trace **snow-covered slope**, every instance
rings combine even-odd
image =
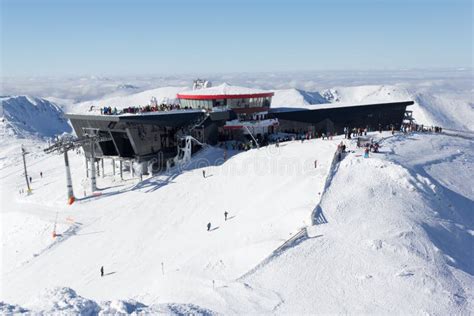
[[[84,170],[82,156],[70,155],[76,193],[79,198],[71,207],[65,204],[64,169],[60,168],[62,157],[52,156],[29,167],[30,173],[36,175],[43,170],[43,179],[34,176],[32,196],[18,195],[18,189],[23,187],[20,164],[3,171],[2,194],[13,197],[2,201],[3,240],[8,242],[1,250],[5,256],[13,255],[16,247],[23,248],[34,231],[39,240],[51,239],[49,245],[38,243],[38,247],[28,246],[29,256],[24,251],[16,257],[22,260],[3,260],[0,298],[30,308],[31,298],[37,296],[44,288],[69,287],[86,297],[96,300],[132,298],[146,304],[177,302],[191,303],[220,310],[227,310],[228,301],[219,297],[228,296],[212,290],[214,279],[216,287],[228,284],[255,266],[295,232],[310,223],[311,212],[318,200],[334,151],[334,142],[316,140],[306,143],[294,142],[237,154],[222,163],[223,149],[210,148],[197,155],[185,171],[161,175],[137,183],[138,179],[120,181],[118,174],[113,178],[110,162],[106,162],[107,177],[98,179],[100,187],[104,188],[101,197],[82,199]],[[66,225],[63,236],[54,242],[51,238],[52,228],[57,215],[61,225]],[[47,225],[34,222],[29,216],[35,216],[45,223],[49,223],[50,230],[40,228]],[[105,266],[107,276],[101,280],[98,272],[101,265]],[[201,167],[209,163],[218,165],[206,168],[206,178],[202,177]],[[229,211],[229,221],[224,221],[224,211]],[[207,222],[212,222],[212,231],[206,231]],[[314,168],[314,159],[318,159],[318,169]],[[19,213],[22,218],[12,218]],[[241,308],[250,308],[247,303]],[[13,225],[20,221],[24,225]]]
[[[255,314],[353,313],[472,314],[474,277],[472,248],[474,232],[472,171],[474,167],[473,140],[441,135],[390,136],[384,133],[382,152],[364,160],[356,149],[332,168],[327,189],[323,188],[335,144],[341,140],[281,143],[280,148],[271,147],[232,155],[224,164],[218,162],[223,153],[221,149],[208,149],[202,152],[180,173],[172,173],[148,179],[141,183],[131,179],[122,181],[111,175],[111,166],[106,163],[106,177],[97,179],[104,189],[101,197],[80,199],[70,207],[65,205],[64,174],[59,155],[39,160],[29,167],[33,175],[43,170],[45,177],[33,181],[33,196],[18,195],[15,191],[22,186],[21,165],[1,171],[2,187],[2,256],[13,256],[15,260],[2,259],[0,299],[14,305],[0,305],[3,310],[37,310],[71,312],[90,309],[113,312],[126,311],[179,314],[179,310],[198,313]],[[309,238],[300,240],[281,253],[271,255],[272,251],[300,228],[308,225]],[[81,197],[82,157],[71,155],[76,194]],[[60,225],[56,228],[63,236],[53,241],[50,236],[57,215]],[[315,209],[318,218],[326,219],[311,227],[310,217]],[[215,166],[205,167],[207,178],[202,177],[201,166],[213,161]],[[47,244],[28,242],[32,234]],[[100,278],[99,268],[103,265],[107,276]],[[227,222],[222,218],[225,209],[231,214]],[[205,226],[210,221],[214,230],[207,232]],[[313,160],[318,159],[318,168],[314,169]],[[453,165],[460,176],[453,175]]]
[[[472,174],[474,165],[473,141],[437,135],[432,136],[419,135],[412,137],[396,137],[383,143],[384,154],[373,154],[371,158],[365,160],[358,151],[348,155],[338,167],[328,190],[324,195],[320,204],[321,212],[328,223],[310,228],[310,238],[274,259],[243,280],[252,287],[268,289],[277,292],[281,298],[281,302],[274,311],[279,314],[347,314],[428,314],[432,315],[467,314],[473,311],[474,261],[474,209],[472,180],[451,177],[448,168],[457,160],[456,171],[461,174]],[[295,285],[288,287],[288,279]],[[443,185],[441,181],[447,181],[450,185]]]
[[[414,107],[414,116],[417,115],[423,117],[425,124],[442,126],[446,128],[474,131],[474,101],[472,92],[470,94],[460,92],[454,93],[423,92],[417,91],[413,93],[413,98],[416,103]]]
[[[458,90],[444,90],[440,88],[429,87],[412,87],[407,84],[399,84],[395,85],[342,86],[323,90],[319,92],[308,92],[295,89],[283,90],[276,90],[272,105],[275,108],[300,108],[317,109],[319,104],[330,103],[335,105],[340,104],[365,104],[404,101],[413,101],[416,103],[407,109],[413,111],[413,116],[419,124],[424,124],[430,126],[435,125],[450,129],[465,130],[474,130],[474,104],[472,100],[472,91],[467,91],[461,88]]]
[[[272,107],[303,107],[307,105],[316,104],[327,103],[328,101],[322,96],[317,92],[308,92],[303,90],[295,89],[286,89],[282,90],[274,90],[274,96],[272,99]]]
[[[317,91],[310,91],[292,88],[288,89],[272,89],[270,84],[266,90],[274,91],[275,95],[272,100],[272,108],[307,108],[314,109],[320,104],[330,103],[335,104],[364,104],[414,100],[415,104],[410,107],[417,122],[421,124],[441,126],[445,128],[464,130],[474,130],[474,108],[472,87],[466,87],[465,81],[457,79],[452,85],[441,80],[415,83],[401,81],[397,83],[347,86],[335,86]],[[110,106],[120,108],[148,104],[151,98],[155,97],[160,102],[176,102],[176,94],[190,89],[185,86],[177,86],[173,87],[163,87],[144,91],[137,93],[131,93],[135,89],[120,89],[113,93],[95,100],[78,103],[73,103],[65,99],[64,104],[68,112],[83,113],[91,110],[96,111],[102,106]]]
[[[401,84],[397,85],[380,85],[345,87],[338,87],[326,90],[321,93],[328,101],[338,103],[375,103],[411,100],[416,103],[408,109],[413,111],[413,115],[418,123],[428,125],[432,125],[441,126],[447,128],[465,130],[474,130],[474,105],[472,97],[472,91],[467,91],[463,89],[445,91],[440,88],[434,88],[430,86],[413,88],[406,84]]]
[[[24,138],[39,137],[39,138],[50,137],[64,133],[68,133],[73,131],[64,116],[61,107],[54,103],[44,99],[28,96],[8,96],[0,98],[0,115],[2,118],[2,137],[20,137]]]
[[[90,195],[84,168],[84,157],[71,152],[70,157],[77,202],[71,206],[65,204],[66,188],[62,157],[43,155],[44,142],[32,139],[30,135],[45,135],[43,127],[21,123],[21,112],[14,112],[15,138],[4,132],[0,145],[1,241],[0,302],[0,314],[24,312],[30,310],[51,313],[91,313],[205,314],[263,314],[344,313],[473,314],[474,261],[472,248],[474,232],[473,199],[474,144],[472,140],[442,135],[385,136],[383,153],[364,160],[357,148],[329,173],[333,152],[340,138],[330,141],[290,142],[242,153],[228,151],[229,159],[223,163],[223,149],[209,148],[198,154],[186,168],[140,181],[126,172],[124,180],[112,175],[111,161],[105,161],[106,176],[98,178],[101,196],[84,198],[84,190]],[[396,84],[344,87],[340,86],[312,94],[296,89],[276,91],[273,106],[319,107],[320,97],[337,104],[415,100],[414,115],[418,122],[460,129],[472,129],[473,111],[469,93],[416,88]],[[68,110],[87,112],[91,106],[122,106],[146,104],[153,95],[160,101],[188,88],[171,87],[79,104],[71,104]],[[19,142],[26,143],[28,171],[33,178],[33,194],[29,196],[18,192],[25,188]],[[300,239],[278,255],[272,252],[302,228],[307,226],[310,238]],[[310,226],[313,210],[321,217],[326,224]],[[25,98],[31,105],[24,111],[35,113],[32,98]],[[53,240],[51,235],[54,227],[62,236]],[[99,269],[103,265],[107,276],[100,278]],[[205,231],[207,222],[212,222],[212,232]],[[322,189],[329,174],[328,190]],[[227,222],[223,217],[224,210],[230,213]],[[314,160],[318,160],[318,168],[314,170]],[[204,168],[208,178],[201,177]]]

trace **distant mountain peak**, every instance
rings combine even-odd
[[[4,136],[10,136],[24,138],[36,137],[43,138],[53,137],[65,133],[70,133],[72,129],[64,115],[62,108],[56,104],[45,99],[26,95],[20,95],[18,96],[5,96],[0,98],[1,107],[0,108],[0,113],[4,130]]]

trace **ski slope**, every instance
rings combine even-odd
[[[442,135],[391,136],[384,134],[382,153],[363,159],[361,151],[350,145],[351,152],[330,170],[334,146],[339,140],[282,143],[280,148],[264,148],[242,153],[231,152],[228,160],[222,164],[222,149],[209,148],[198,154],[184,170],[148,179],[140,183],[126,172],[124,182],[111,175],[111,165],[106,165],[106,177],[97,179],[104,189],[102,197],[79,200],[71,207],[66,207],[63,173],[60,156],[54,156],[32,166],[32,173],[42,169],[47,176],[33,184],[35,194],[25,197],[2,186],[2,192],[7,192],[16,198],[2,202],[8,206],[2,213],[2,253],[8,258],[13,251],[21,250],[13,260],[2,259],[1,299],[13,305],[3,306],[4,310],[19,308],[57,312],[52,302],[62,302],[66,310],[129,311],[174,313],[170,305],[188,312],[237,314],[262,313],[291,314],[315,313],[356,313],[463,314],[472,312],[473,258],[472,244],[474,237],[472,174],[474,159],[472,140]],[[307,227],[308,236],[276,255],[271,252],[303,227]],[[77,196],[83,165],[82,157],[73,155],[71,159]],[[312,226],[311,214],[318,204],[327,223]],[[59,215],[58,232],[65,234],[54,242],[50,235],[57,211]],[[21,177],[6,176],[12,188],[21,187]],[[109,275],[101,279],[98,270],[102,264]],[[203,179],[201,167],[211,161],[214,166],[204,167],[208,177]],[[451,175],[450,168],[453,164],[460,175]],[[209,220],[214,230],[207,232],[205,226]],[[228,222],[223,219],[224,209],[229,211]],[[324,192],[324,182],[330,173],[330,181]],[[56,179],[46,186],[39,181]],[[319,165],[316,170],[313,164],[316,156]]]
[[[44,138],[71,128],[61,120],[62,107],[22,96],[20,111],[3,102],[0,142],[0,227],[1,231],[0,314],[39,311],[51,314],[91,313],[212,314],[292,314],[315,313],[346,314],[364,313],[383,314],[473,314],[474,263],[473,252],[474,221],[473,188],[474,148],[472,138],[424,134],[404,135],[372,134],[377,138],[384,138],[382,152],[363,160],[360,151],[350,145],[351,153],[331,169],[331,160],[339,138],[329,141],[290,142],[246,152],[229,152],[225,163],[223,149],[210,147],[196,155],[186,168],[140,181],[125,170],[124,180],[112,175],[111,161],[105,161],[105,176],[97,178],[102,196],[92,197],[85,175],[84,157],[71,152],[70,157],[77,203],[67,207],[63,156],[43,155]],[[468,130],[474,127],[472,101],[468,90],[442,89],[435,84],[425,87],[395,84],[391,85],[340,86],[315,92],[292,89],[275,90],[274,106],[319,107],[319,96],[335,104],[385,102],[412,99],[416,102],[411,108],[418,123]],[[171,98],[187,87],[167,87],[112,98],[106,97],[66,107],[68,111],[88,112],[91,106],[122,106],[147,104],[153,95],[160,101]],[[20,144],[30,152],[27,156],[28,172],[33,178],[33,193],[30,197],[19,191],[25,189]],[[306,226],[309,236],[291,243],[285,250],[275,254],[274,250]],[[312,225],[314,210],[326,220]],[[46,111],[39,126],[35,121],[44,106]],[[62,237],[52,239],[53,226]],[[99,269],[103,265],[107,276],[100,278]],[[207,222],[212,224],[212,232],[205,231]],[[229,211],[229,221],[224,221],[224,211]],[[6,109],[17,116],[6,116]]]
[[[150,178],[138,184],[138,179],[119,180],[119,175],[113,177],[110,162],[106,163],[107,177],[98,179],[99,187],[104,188],[101,197],[82,199],[82,179],[85,173],[83,156],[71,154],[72,173],[78,201],[71,206],[65,204],[65,181],[62,156],[52,156],[29,168],[31,174],[44,173],[43,179],[34,178],[32,196],[18,195],[18,189],[23,186],[20,165],[15,165],[17,173],[2,174],[2,195],[13,197],[2,201],[2,239],[2,254],[8,259],[19,247],[23,251],[16,256],[22,260],[2,260],[1,299],[28,308],[32,297],[37,297],[45,288],[70,287],[83,296],[97,300],[133,298],[145,304],[179,302],[215,307],[215,302],[221,300],[221,294],[212,290],[212,280],[219,286],[230,283],[256,265],[299,229],[311,223],[311,213],[319,198],[334,152],[335,142],[314,140],[303,143],[294,142],[233,155],[223,163],[223,149],[208,148],[193,158],[193,162],[182,171]],[[53,242],[51,235],[57,213],[62,236]],[[20,246],[31,239],[31,231],[41,242],[36,249],[32,244],[26,250]],[[102,264],[109,275],[101,280],[98,270]],[[201,166],[214,165],[206,168],[206,179],[202,175]],[[229,221],[224,221],[224,211],[229,211]],[[206,231],[207,222],[212,222],[211,232]],[[217,309],[226,310],[225,300]],[[314,159],[318,159],[318,169],[314,168]],[[40,223],[34,223],[32,217],[39,218]],[[51,245],[43,245],[47,238]]]
[[[328,190],[324,195],[320,205],[327,223],[310,228],[310,237],[268,263],[243,279],[249,286],[270,289],[278,293],[282,302],[272,311],[278,314],[359,314],[422,314],[439,315],[473,313],[474,259],[474,210],[472,178],[474,163],[473,141],[438,135],[416,135],[412,137],[396,137],[383,142],[383,154],[374,154],[368,159],[362,158],[360,149],[348,154],[339,165]],[[461,177],[451,176],[448,167],[454,163]],[[288,287],[288,279],[294,285]]]

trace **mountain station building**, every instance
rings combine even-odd
[[[226,141],[247,142],[251,141],[265,144],[270,136],[279,133],[308,134],[315,138],[323,133],[335,135],[343,133],[344,128],[366,128],[370,130],[400,128],[404,118],[407,106],[412,105],[413,101],[392,102],[372,104],[352,104],[342,105],[337,103],[313,105],[309,108],[296,108],[291,105],[287,107],[271,108],[271,102],[275,92],[229,85],[225,83],[214,87],[206,87],[178,93],[176,97],[177,104],[160,104],[154,99],[147,105],[126,108],[120,111],[114,110],[108,105],[98,114],[67,114],[78,137],[94,134],[104,136],[103,140],[94,146],[94,157],[108,157],[120,159],[132,159],[138,161],[146,161],[159,155],[163,166],[168,159],[179,154],[180,140],[185,136],[191,136],[201,143],[215,144]],[[84,148],[87,157],[91,155],[91,148]]]

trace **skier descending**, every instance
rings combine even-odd
[[[203,177],[204,178],[206,178],[205,171],[205,170],[202,171]]]
[[[104,268],[102,265],[100,269],[101,277],[105,276],[104,275]]]
[[[210,221],[207,225],[207,231],[210,231],[211,225]]]
[[[226,222],[227,220],[228,213],[226,210],[224,213],[225,219]]]

